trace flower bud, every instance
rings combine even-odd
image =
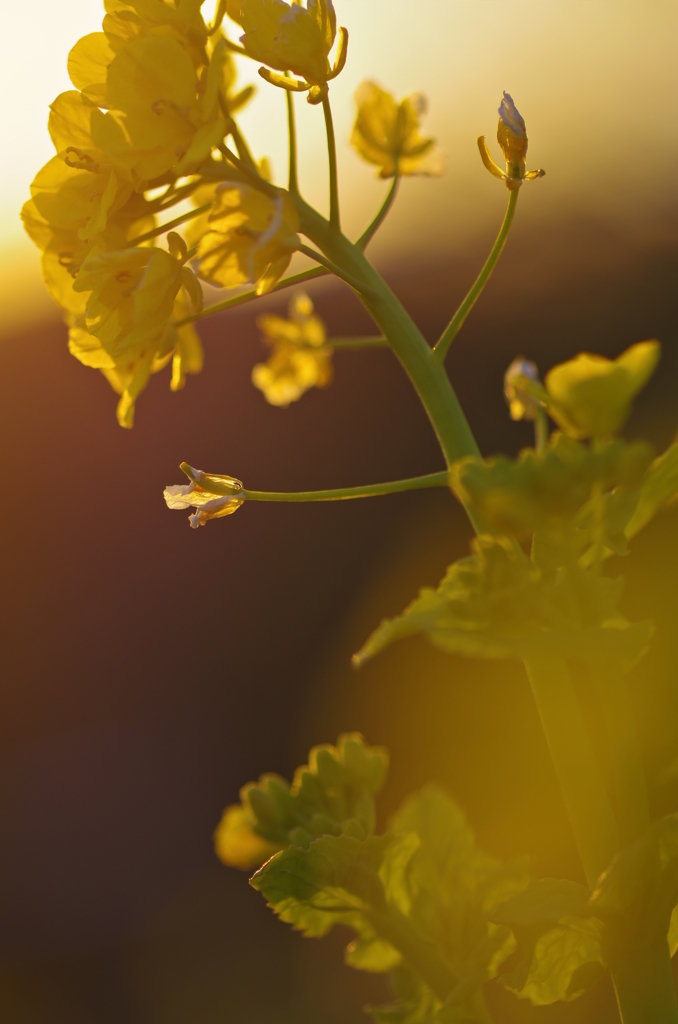
[[[509,408],[511,419],[516,420],[534,420],[541,403],[531,392],[529,388],[529,382],[539,383],[538,370],[536,364],[519,356],[509,366],[504,377],[504,394]]]

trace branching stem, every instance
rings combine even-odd
[[[348,273],[339,266],[317,251],[303,244],[299,246],[298,251],[311,258],[347,284],[359,294],[365,294],[369,289],[367,285],[359,279]]]
[[[505,245],[513,219],[517,202],[519,190],[510,191],[507,209],[502,226],[489,256],[478,277],[434,348],[434,357],[440,364],[444,361],[450,346],[488,281]]]
[[[168,222],[130,240],[126,243],[129,247],[136,246],[146,241],[159,236],[186,222],[191,220],[211,209],[213,203],[209,202],[198,207]]]

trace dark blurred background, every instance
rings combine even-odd
[[[519,665],[445,657],[419,639],[404,641],[355,674],[348,659],[381,617],[401,610],[422,584],[436,584],[448,563],[468,550],[469,528],[451,496],[443,490],[316,506],[252,505],[197,532],[162,503],[162,486],[180,481],[179,461],[238,476],[251,488],[294,489],[359,484],[442,469],[433,433],[402,370],[388,351],[337,354],[335,383],[286,410],[270,408],[248,381],[252,366],[263,354],[251,305],[205,323],[206,370],[174,396],[161,374],[139,401],[134,431],[119,430],[107,382],[69,357],[58,320],[3,340],[0,409],[3,458],[0,740],[0,1019],[11,1024],[342,1024],[363,1020],[362,1006],[388,998],[385,981],[342,967],[343,933],[320,942],[303,939],[273,917],[244,875],[221,866],[212,853],[212,834],[224,806],[236,800],[240,785],[269,769],[289,776],[311,746],[352,728],[392,750],[392,770],[380,803],[382,824],[404,796],[431,778],[441,781],[461,804],[485,849],[501,859],[527,853],[535,874],[582,878],[577,856],[523,672]],[[544,225],[519,217],[500,266],[449,355],[449,371],[484,452],[514,452],[531,441],[529,428],[509,421],[502,396],[502,372],[518,353],[537,360],[541,371],[583,349],[615,355],[633,342],[656,335],[664,344],[660,370],[637,403],[626,434],[649,437],[660,450],[678,429],[675,203],[639,230],[570,217]],[[624,565],[626,614],[658,624],[652,652],[633,673],[633,690],[656,814],[678,809],[676,724],[678,720],[675,513],[667,512],[636,543]],[[432,341],[476,274],[494,234],[491,229],[463,252],[411,264],[383,263],[386,276]],[[488,998],[500,1022],[612,1022],[616,1016],[610,985],[605,980],[573,1005],[534,1009],[489,984]],[[319,283],[310,292],[334,335],[370,332],[369,321],[347,289]],[[288,295],[266,299],[266,308],[284,311]]]

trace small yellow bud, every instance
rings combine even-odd
[[[536,364],[519,356],[509,366],[504,377],[504,394],[509,407],[511,419],[516,420],[534,420],[542,403],[531,393],[530,382],[539,383],[538,370]]]
[[[494,176],[503,180],[509,190],[517,190],[525,180],[531,180],[544,176],[545,172],[540,169],[526,172],[525,161],[528,145],[525,122],[517,109],[511,96],[505,91],[499,109],[499,119],[497,138],[505,159],[506,170],[502,171],[492,158],[489,152],[484,136],[480,136],[477,140],[481,158],[487,170]]]

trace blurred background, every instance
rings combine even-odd
[[[435,471],[443,465],[428,423],[399,365],[387,351],[337,354],[334,383],[286,410],[270,408],[248,380],[264,351],[254,322],[258,309],[285,310],[285,293],[203,323],[207,367],[178,394],[169,394],[169,371],[154,378],[139,402],[133,432],[115,424],[115,397],[103,377],[68,356],[64,326],[42,287],[37,250],[23,237],[18,215],[33,175],[53,154],[46,126],[48,102],[69,86],[65,57],[77,38],[101,25],[100,0],[36,0],[4,11],[0,67],[4,153],[0,171],[0,434],[3,460],[0,739],[0,1018],[10,1024],[317,1024],[363,1021],[362,1006],[388,998],[384,981],[342,967],[343,934],[318,942],[303,939],[275,920],[243,875],[220,866],[212,852],[212,831],[241,784],[271,769],[289,777],[311,746],[352,728],[392,750],[392,770],[381,801],[382,824],[406,794],[435,777],[459,800],[485,849],[501,859],[528,853],[535,875],[581,878],[574,844],[520,666],[444,657],[419,639],[404,641],[355,674],[348,659],[381,617],[400,611],[422,584],[436,584],[448,563],[468,550],[468,525],[448,493],[435,491],[319,506],[254,505],[197,533],[163,506],[162,487],[180,480],[179,461],[238,476],[252,489],[294,489],[348,485]],[[368,76],[401,96],[420,90],[431,99],[426,126],[447,153],[445,177],[405,181],[396,209],[371,247],[374,260],[433,342],[481,267],[503,216],[506,191],[480,165],[474,138],[493,139],[501,90],[510,91],[528,124],[530,167],[546,167],[547,177],[524,188],[512,235],[494,277],[449,354],[448,368],[484,452],[514,452],[531,441],[529,430],[508,420],[502,396],[502,372],[517,353],[535,359],[542,371],[583,349],[615,356],[634,341],[657,336],[664,346],[660,370],[639,401],[626,433],[666,446],[678,427],[676,116],[678,6],[669,0],[421,0],[337,0],[338,16],[352,36],[346,70],[332,86],[346,230],[357,234],[380,204],[385,187],[348,147],[357,84]],[[654,649],[633,673],[633,690],[656,814],[678,809],[676,515],[665,512],[624,562],[626,615],[656,621]],[[499,1022],[615,1021],[612,992],[605,980],[573,1005],[534,1009],[490,985],[486,994]],[[257,97],[241,118],[255,154],[269,156],[279,181],[285,168],[284,99],[261,82]],[[326,162],[317,109],[298,103],[303,190],[321,207],[326,201]],[[370,333],[370,323],[347,289],[320,281],[309,290],[332,334]],[[257,79],[252,65],[241,68],[243,81]]]

